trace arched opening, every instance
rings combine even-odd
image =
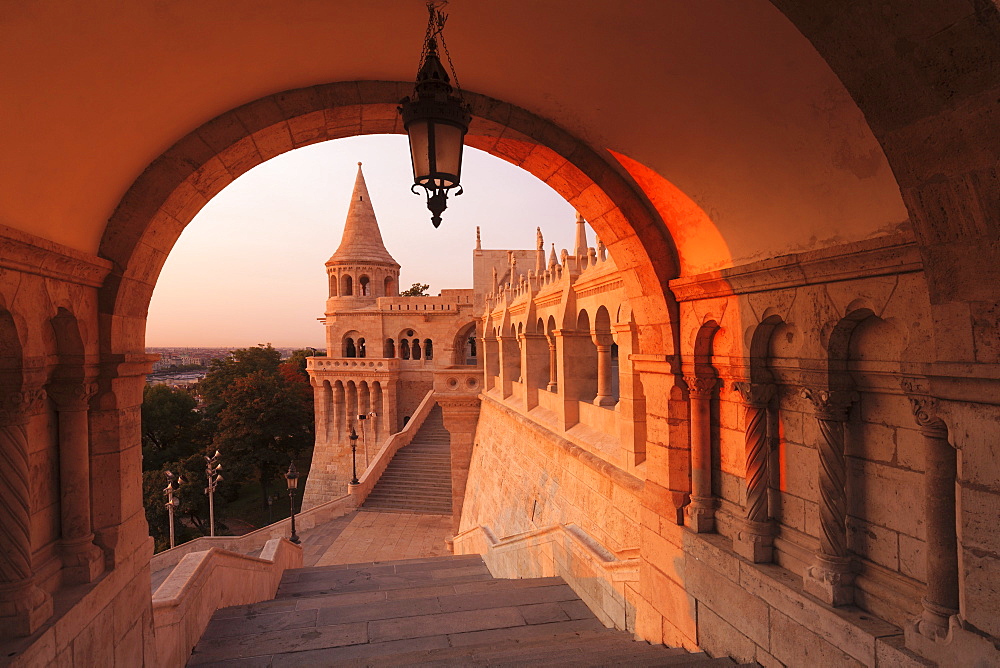
[[[358,280],[358,286],[359,296],[365,297],[370,296],[370,278],[366,275],[361,275]]]
[[[454,355],[453,364],[460,365],[477,365],[479,361],[478,357],[476,331],[477,333],[477,322],[472,322],[458,330],[453,343]]]
[[[410,345],[408,339],[400,339],[400,358],[403,360],[410,360]]]
[[[366,345],[364,337],[358,339],[357,344],[357,358],[366,358]]]
[[[341,296],[353,296],[353,278],[348,274],[343,274],[341,278]]]
[[[328,274],[329,294],[330,297],[337,297],[339,294],[339,282],[337,276],[333,273]]]
[[[391,338],[387,338],[385,342],[384,351],[384,357],[389,358],[395,358],[396,354],[395,341]]]
[[[424,354],[424,358],[427,360],[433,360],[433,344],[431,339],[424,339],[424,346],[423,350]]]
[[[421,360],[421,354],[420,339],[413,339],[410,346],[411,358],[414,360]]]
[[[386,276],[383,283],[384,285],[384,289],[383,294],[386,296],[397,296],[396,282],[393,276]]]
[[[351,337],[345,337],[343,344],[343,357],[348,358],[353,358],[357,357],[357,350],[354,339]]]
[[[571,359],[567,359],[567,369],[572,369],[573,387],[563,388],[563,391],[581,401],[594,402],[597,396],[598,382],[598,351],[591,333],[590,317],[586,310],[581,310],[578,314],[572,348]]]

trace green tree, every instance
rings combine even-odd
[[[427,296],[427,291],[430,287],[429,284],[413,283],[411,287],[399,293],[402,296]]]
[[[318,356],[325,357],[325,351],[312,348],[294,350],[285,363],[292,364],[308,379],[308,375],[306,371],[307,362],[305,358]]]
[[[263,501],[267,497],[269,483],[276,479],[291,459],[298,457],[312,446],[314,435],[311,386],[292,365],[285,365],[285,372],[272,373],[257,371],[235,380],[221,393],[224,406],[218,416],[218,426],[213,444],[221,451],[225,470],[234,476],[233,480],[256,477],[261,487]]]
[[[207,374],[198,385],[198,389],[205,404],[208,415],[214,418],[226,404],[222,394],[237,380],[257,372],[276,374],[281,363],[281,354],[268,343],[252,347],[232,350],[228,357],[212,360]]]
[[[164,464],[160,469],[144,471],[142,485],[144,507],[150,534],[154,539],[155,551],[169,548],[169,514],[166,507],[167,497],[164,491],[167,483],[165,474],[168,469],[184,479],[176,493],[180,503],[175,513],[175,529],[176,543],[180,544],[209,533],[208,518],[208,501],[205,492],[206,483],[204,454],[198,453],[183,460]],[[225,502],[218,489],[215,496],[217,533],[223,532],[225,527],[221,520],[224,515]]]
[[[164,463],[185,458],[205,448],[210,438],[202,422],[202,415],[197,409],[197,401],[188,390],[160,384],[144,386],[141,412],[143,459],[143,470],[159,470]]]

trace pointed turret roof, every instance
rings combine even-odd
[[[327,263],[387,263],[399,266],[385,248],[363,175],[359,161],[357,175],[340,245]]]

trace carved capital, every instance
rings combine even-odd
[[[710,397],[718,384],[718,378],[714,376],[704,376],[684,375],[684,381],[687,386],[690,396],[697,398],[705,398]]]
[[[915,420],[925,436],[936,438],[947,439],[948,432],[946,423],[937,416],[938,408],[938,400],[934,397],[929,395],[927,386],[921,379],[913,378],[902,378],[901,383],[902,389],[909,399]]]
[[[832,421],[845,422],[852,404],[858,401],[860,397],[857,392],[849,390],[824,390],[808,388],[803,388],[800,395],[809,400],[813,405],[819,419]]]
[[[34,415],[42,411],[46,395],[43,389],[22,390],[24,391],[9,392],[0,394],[0,426],[7,426],[24,424]]]
[[[87,382],[78,382],[58,381],[48,385],[46,388],[48,395],[56,405],[58,411],[84,411],[89,409],[90,400],[97,394],[99,387],[97,383]]]
[[[755,383],[740,381],[733,383],[732,388],[740,394],[743,401],[747,405],[761,408],[765,407],[769,404],[776,393],[776,389],[775,385],[768,383]]]

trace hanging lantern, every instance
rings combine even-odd
[[[461,96],[461,91],[443,36],[443,28],[447,17],[436,8],[433,2],[428,2],[429,20],[413,95],[401,100],[399,110],[409,139],[414,181],[411,190],[418,195],[417,187],[423,188],[426,194],[428,208],[432,214],[431,221],[436,229],[440,224],[442,212],[446,209],[448,192],[456,188],[455,196],[463,193],[460,181],[464,138],[471,120],[469,108]],[[451,80],[438,55],[438,39],[446,54],[457,91],[451,86]]]

